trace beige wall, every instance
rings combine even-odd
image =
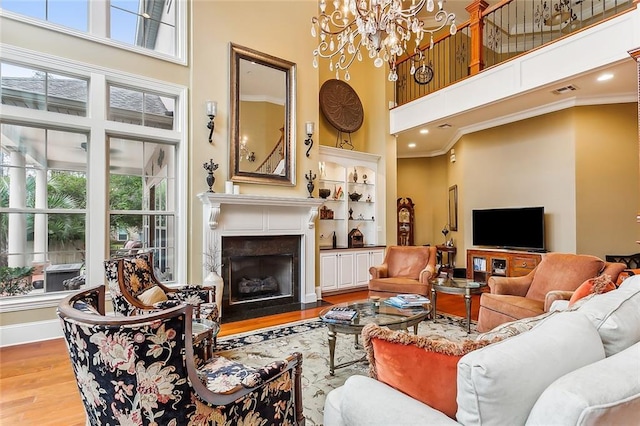
[[[603,258],[607,254],[631,254],[639,251],[636,241],[640,240],[640,230],[635,220],[640,204],[640,193],[638,153],[637,103],[596,106],[583,106],[575,109],[576,139],[576,148],[577,240],[576,244],[578,253],[589,253]]]
[[[414,211],[416,216],[414,220],[414,245],[429,245],[443,244],[444,240],[441,230],[447,222],[447,211],[448,189],[447,166],[445,156],[438,157],[402,159],[398,160],[397,195],[396,199],[401,198],[411,198],[415,206]],[[394,245],[397,241],[397,229],[393,229]]]
[[[318,72],[312,65],[313,39],[310,34],[310,17],[317,11],[317,3],[310,1],[194,1],[193,6],[191,73],[191,99],[190,106],[193,113],[189,176],[189,199],[190,208],[188,223],[190,228],[188,278],[189,282],[199,282],[202,278],[202,206],[196,194],[206,190],[205,175],[201,165],[203,159],[212,158],[219,165],[214,188],[216,192],[224,192],[224,182],[228,177],[230,91],[229,82],[229,46],[230,42],[281,58],[295,63],[297,79],[295,152],[296,164],[296,187],[249,184],[241,184],[241,193],[307,197],[305,174],[310,169],[317,170],[318,155],[317,144],[313,147],[310,158],[305,157],[304,126],[305,121],[319,122],[317,94],[319,89]],[[205,104],[207,99],[218,101],[218,113],[213,145],[207,142],[208,131],[206,127]]]
[[[428,159],[398,159],[398,196],[414,196],[416,205],[422,194],[411,187],[415,175],[422,181],[428,180],[436,186],[440,198],[430,208],[418,211],[417,226],[435,221],[428,236],[439,243],[438,233],[447,216],[447,187],[458,184],[459,206],[458,231],[451,233],[458,247],[457,266],[465,266],[464,252],[472,246],[471,210],[483,208],[529,206],[544,206],[547,250],[590,254],[603,258],[607,254],[626,254],[638,251],[635,241],[640,240],[640,233],[634,219],[640,204],[636,103],[578,107],[533,118],[464,136],[455,145],[456,163],[449,163],[449,155]],[[439,184],[438,174],[446,177],[446,182]]]

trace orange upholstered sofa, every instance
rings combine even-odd
[[[603,274],[609,275],[610,279],[615,282],[622,271],[626,268],[626,264],[606,262],[595,256],[564,253],[549,253],[544,255],[539,265],[527,275],[519,277],[490,277],[488,283],[491,292],[482,294],[480,301],[480,307],[477,330],[481,332],[488,331],[503,323],[529,317],[533,317],[549,311],[550,306],[562,292],[574,291],[585,281]]]
[[[371,267],[369,271],[371,276],[368,286],[370,295],[385,297],[403,293],[411,293],[420,294],[430,297],[431,289],[430,279],[435,275],[436,263],[436,247],[422,246],[389,246],[387,250],[383,264]]]

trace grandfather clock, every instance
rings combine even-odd
[[[409,246],[414,245],[414,204],[410,198],[397,198],[397,244],[403,246]]]

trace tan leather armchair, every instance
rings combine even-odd
[[[605,273],[610,276],[612,281],[616,282],[618,275],[626,268],[626,264],[606,262],[594,256],[563,253],[549,253],[544,255],[539,265],[527,275],[519,277],[490,277],[488,281],[490,293],[483,293],[480,300],[480,308],[477,328],[479,332],[488,331],[503,323],[529,317],[536,316],[548,311],[552,302],[558,298],[564,298],[575,290],[586,280]]]
[[[430,297],[431,291],[430,279],[435,275],[436,265],[436,247],[422,246],[389,246],[387,250],[383,264],[371,267],[369,271],[371,276],[368,286],[370,295],[385,297],[403,293],[411,293],[420,294]]]

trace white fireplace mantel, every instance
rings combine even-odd
[[[301,303],[311,303],[317,301],[315,289],[315,261],[316,257],[315,222],[323,200],[318,198],[287,197],[240,194],[222,194],[211,192],[197,194],[203,205],[203,266],[206,254],[211,254],[212,248],[219,248],[215,254],[220,257],[223,236],[262,236],[301,235],[300,290]]]
[[[234,194],[222,194],[211,192],[204,192],[197,195],[204,204],[209,206],[208,222],[211,229],[217,228],[221,210],[223,205],[233,205],[270,206],[275,206],[301,208],[308,210],[308,225],[309,229],[313,229],[315,225],[315,220],[318,214],[318,209],[322,204],[323,200],[315,198],[280,197],[256,195]]]

